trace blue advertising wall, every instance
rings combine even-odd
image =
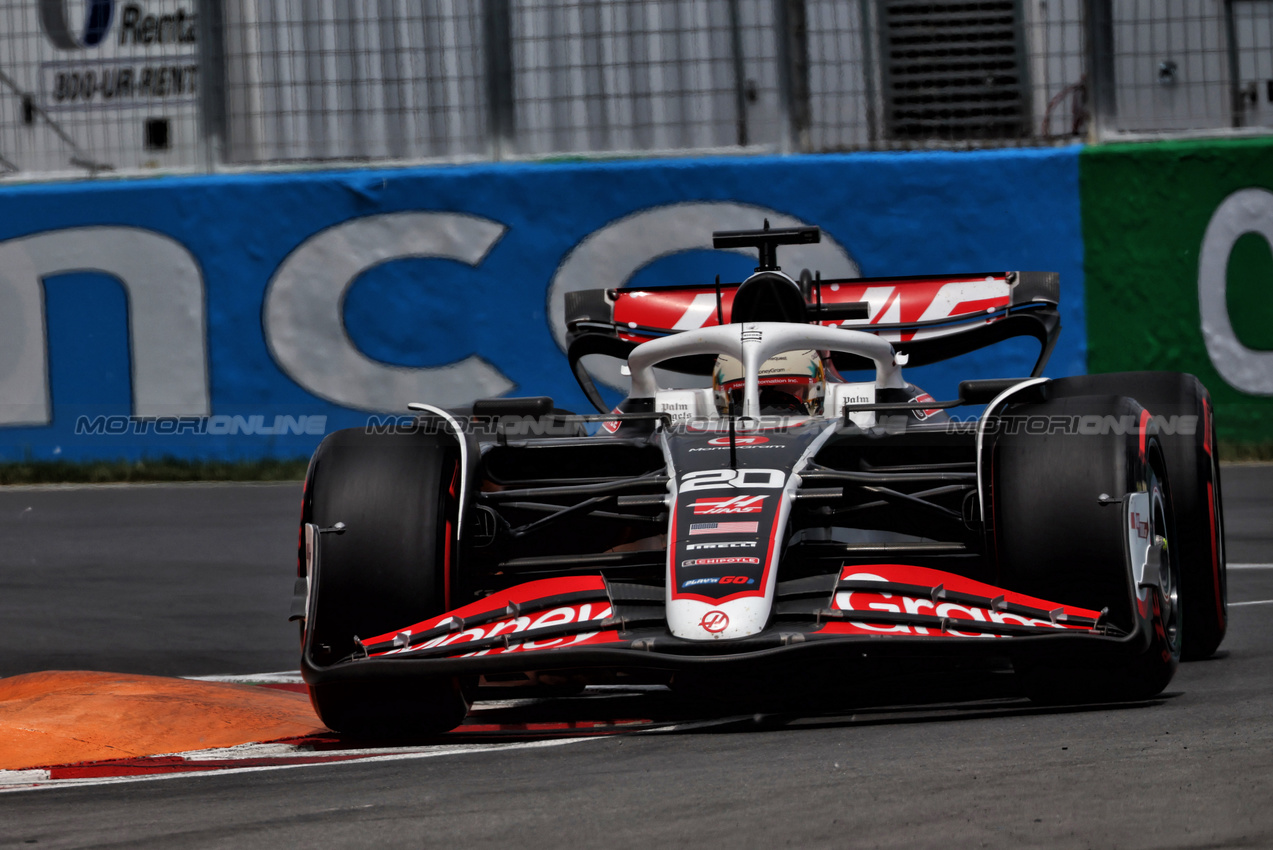
[[[754,265],[754,257],[708,250],[711,230],[802,223],[822,226],[825,242],[779,255],[785,268],[869,276],[1021,269],[1060,271],[1064,330],[1048,371],[1052,376],[1084,372],[1083,260],[1078,193],[1078,148],[1038,150],[702,159],[608,163],[462,166],[21,186],[0,189],[0,459],[306,456],[331,429],[361,425],[377,412],[403,412],[409,400],[454,405],[491,394],[552,395],[560,406],[588,412],[552,328],[570,288],[742,279]],[[1015,340],[1006,347],[908,373],[936,397],[951,397],[960,378],[1027,374],[1038,344]]]

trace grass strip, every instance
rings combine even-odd
[[[1219,454],[1222,462],[1273,462],[1273,443],[1238,443],[1221,440],[1219,444]]]

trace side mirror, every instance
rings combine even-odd
[[[961,381],[959,385],[960,400],[968,404],[987,404],[1000,394],[1027,378],[1004,378]],[[1043,383],[1026,388],[1013,398],[1013,401],[1041,402],[1047,400],[1049,384]]]

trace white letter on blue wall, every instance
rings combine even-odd
[[[266,340],[274,359],[289,377],[310,392],[343,406],[372,411],[402,410],[414,400],[445,407],[463,405],[477,398],[498,396],[514,388],[515,384],[489,363],[476,355],[443,366],[418,368],[397,366],[372,360],[357,349],[344,326],[342,314],[344,296],[359,275],[385,262],[408,258],[442,258],[478,266],[507,229],[504,224],[461,213],[405,212],[364,217],[333,226],[307,239],[280,265],[266,292],[263,317]]]
[[[51,420],[47,335],[42,279],[73,272],[95,272],[113,276],[124,288],[127,300],[134,415],[146,417],[201,416],[210,413],[203,276],[194,258],[184,246],[167,236],[151,231],[128,227],[80,227],[47,232],[0,242],[0,426],[47,425]]]

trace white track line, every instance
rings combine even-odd
[[[1228,603],[1228,607],[1233,607],[1255,605],[1273,604],[1273,600],[1258,600],[1254,601],[1234,602]]]
[[[1231,563],[1227,565],[1227,569],[1234,570],[1248,570],[1269,569],[1273,569],[1273,563],[1243,563],[1237,564]]]
[[[196,770],[144,775],[86,778],[82,779],[48,779],[49,772],[43,769],[6,771],[0,770],[0,793],[72,787],[79,787],[210,776],[220,776],[319,766],[337,766],[378,762],[414,760],[436,757],[486,752],[544,748],[602,739],[610,736],[589,736],[583,737],[514,743],[459,745],[424,751],[375,755],[363,758],[281,765],[268,765],[208,770]],[[313,754],[327,757],[345,754],[350,751],[325,751]],[[197,752],[184,754],[193,757]]]
[[[258,684],[269,683],[298,684],[304,683],[299,670],[257,674],[237,675],[185,676],[180,677],[189,680],[227,683]]]
[[[182,489],[245,487],[298,487],[303,485],[303,481],[298,479],[278,481],[144,481],[91,483],[87,482],[63,483],[15,484],[0,485],[0,493],[19,492],[129,489],[158,489],[163,488]]]

